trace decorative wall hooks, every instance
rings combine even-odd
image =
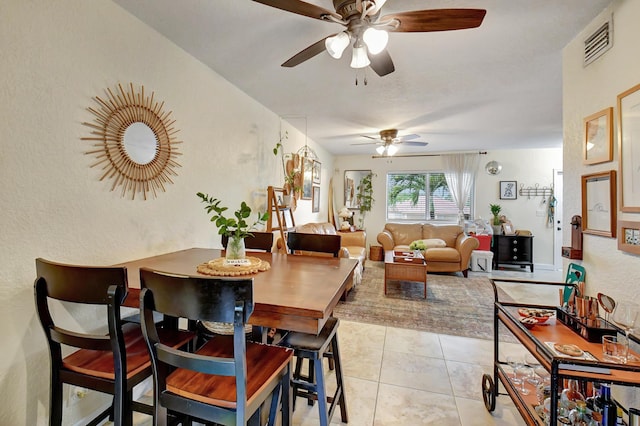
[[[529,199],[532,197],[541,197],[545,198],[550,197],[553,193],[553,185],[541,187],[536,183],[533,187],[531,186],[525,187],[524,184],[521,184],[519,190],[519,195],[528,197]]]
[[[131,191],[131,199],[135,199],[136,193],[141,193],[146,201],[148,191],[157,197],[157,190],[165,191],[165,184],[173,182],[170,176],[178,176],[174,169],[181,166],[174,159],[180,154],[175,145],[183,142],[174,139],[178,130],[173,127],[175,120],[170,119],[171,111],[163,112],[164,102],[155,101],[153,91],[150,96],[145,95],[143,85],[138,93],[131,82],[127,93],[119,83],[115,95],[108,87],[106,90],[108,98],[104,100],[96,95],[95,100],[100,108],[87,108],[95,117],[92,123],[84,122],[83,124],[93,129],[90,137],[83,137],[82,140],[94,141],[94,149],[85,153],[95,155],[98,161],[89,167],[101,166],[104,173],[99,180],[113,179],[112,191],[121,185],[121,196],[125,197]]]

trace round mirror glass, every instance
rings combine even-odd
[[[145,165],[151,162],[156,157],[157,143],[156,135],[150,127],[144,123],[140,122],[135,122],[127,127],[124,133],[123,140],[124,149],[129,158],[134,162],[141,165]]]
[[[487,173],[491,175],[495,175],[499,174],[502,168],[502,165],[496,161],[490,161],[485,165],[485,169]]]

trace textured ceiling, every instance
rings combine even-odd
[[[384,128],[398,128],[401,134],[418,134],[421,140],[430,143],[425,147],[402,146],[398,154],[515,148],[560,147],[562,142],[562,48],[610,4],[610,0],[466,0],[387,0],[381,15],[405,11],[444,8],[482,8],[488,11],[480,28],[445,32],[413,33],[391,33],[388,48],[397,71],[381,78],[368,68],[357,72],[349,67],[350,55],[346,53],[339,61],[324,52],[294,68],[284,68],[279,65],[301,50],[321,39],[342,29],[340,25],[297,15],[247,0],[113,0],[118,4],[161,33],[255,99],[280,116],[305,116],[308,136],[334,154],[374,154],[374,145],[353,145],[368,141],[362,135],[374,136]],[[333,9],[331,0],[309,1],[326,9]],[[304,120],[292,120],[292,124],[299,127]]]

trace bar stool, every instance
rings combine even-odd
[[[282,344],[293,349],[296,360],[292,381],[292,386],[294,399],[293,406],[295,410],[295,397],[300,396],[306,398],[311,405],[318,400],[319,417],[321,426],[328,426],[331,421],[336,406],[340,406],[342,422],[348,422],[348,416],[344,391],[343,375],[337,333],[339,321],[336,317],[330,317],[317,335],[298,332],[289,332],[283,340]],[[291,254],[302,253],[313,255],[313,253],[329,253],[338,258],[341,248],[341,239],[339,235],[308,234],[289,232],[287,240],[287,245]],[[323,358],[328,358],[330,368],[335,368],[336,389],[332,396],[328,396],[326,392],[326,383],[323,367]],[[308,372],[305,376],[302,372],[302,363],[305,358],[309,364]]]

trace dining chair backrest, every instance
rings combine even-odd
[[[271,252],[273,246],[274,236],[272,232],[260,232],[252,231],[251,234],[244,239],[245,243],[245,248],[252,250],[261,250],[267,252]],[[226,249],[229,237],[223,234],[222,239],[222,245]]]
[[[51,369],[50,424],[60,424],[62,419],[63,382],[114,394],[113,416],[115,424],[120,424],[125,416],[130,416],[131,404],[129,390],[151,374],[149,357],[144,353],[134,361],[130,359],[129,368],[135,363],[141,369],[135,374],[127,375],[128,369],[126,351],[126,335],[120,317],[120,306],[127,294],[127,282],[126,267],[99,267],[68,265],[37,258],[36,263],[37,277],[34,284],[34,293],[37,313],[45,333],[50,353]],[[94,334],[54,321],[49,304],[51,299],[75,304],[76,308],[67,310],[72,314],[80,311],[80,305],[86,305],[86,311],[91,311],[95,317],[96,306],[106,307],[105,326],[109,330],[108,334]],[[63,358],[63,346],[75,348],[75,352]],[[130,324],[125,329],[134,329],[136,325]],[[138,338],[142,337],[138,326]]]
[[[253,280],[249,278],[228,278],[178,275],[140,268],[141,291],[140,300],[143,334],[152,358],[154,381],[154,401],[156,419],[166,419],[167,409],[218,424],[245,424],[250,416],[255,413],[268,396],[282,387],[288,388],[290,377],[289,368],[292,352],[285,352],[284,348],[247,342],[245,336],[245,325],[254,309],[253,292]],[[173,317],[186,319],[191,323],[198,321],[224,322],[233,323],[233,336],[214,336],[194,353],[167,347],[157,338],[157,325],[153,319],[154,311]],[[286,387],[281,381],[286,375]],[[278,400],[276,394],[272,411]]]
[[[338,258],[341,250],[341,238],[339,235],[323,234],[313,234],[307,233],[289,232],[287,235],[287,245],[291,254],[295,254],[299,252],[324,253],[328,253]]]

